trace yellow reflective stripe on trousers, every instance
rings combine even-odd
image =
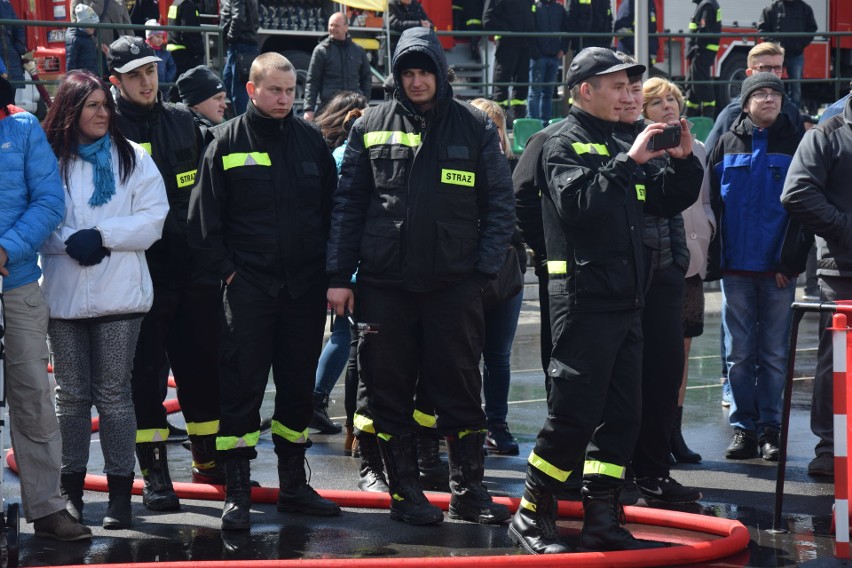
[[[583,5],[584,4],[591,4],[591,0],[579,0],[579,4]]]
[[[625,475],[625,467],[594,460],[585,460],[583,472],[584,476],[589,475],[600,475],[620,479],[624,479]]]
[[[376,434],[376,432],[373,421],[371,418],[355,413],[353,420],[353,427],[361,431],[372,434]]]
[[[519,106],[526,105],[527,101],[526,99],[511,99],[510,101],[510,105],[513,106]]]
[[[532,512],[536,512],[537,507],[536,503],[531,502],[522,497],[521,501],[520,502],[520,507],[521,507]]]
[[[415,421],[421,426],[427,428],[436,428],[437,419],[435,415],[430,415],[416,409],[413,413],[413,417]]]
[[[152,147],[150,142],[140,142],[139,145],[140,146],[145,150],[147,154],[151,155],[152,153]]]
[[[635,184],[635,188],[637,200],[644,202],[646,199],[646,189],[645,185],[641,184]]]
[[[478,429],[480,430],[467,430],[459,431],[458,434],[458,438],[461,439],[469,435],[479,433],[483,433],[487,431],[488,430],[482,429]]]
[[[197,170],[193,170],[178,174],[176,176],[178,187],[181,188],[194,185],[196,176]]]
[[[216,449],[220,451],[224,451],[247,447],[255,447],[258,442],[260,434],[260,430],[248,433],[247,433],[240,437],[232,436],[217,436],[216,441]]]
[[[552,261],[548,260],[547,263],[548,274],[552,275],[567,274],[567,261]]]
[[[576,142],[572,143],[572,147],[578,155],[587,154],[609,156],[610,154],[607,148],[604,144],[586,143]]]
[[[217,434],[219,427],[219,420],[211,420],[213,421],[201,422],[196,423],[194,422],[186,422],[186,428],[188,435],[196,435],[200,436]]]
[[[298,432],[288,428],[276,420],[272,420],[271,427],[272,434],[283,438],[292,443],[299,444],[305,444],[308,440],[308,430],[306,429],[301,432]]]
[[[709,51],[718,52],[719,48],[719,45],[717,44],[709,44],[705,46]]]
[[[396,144],[411,147],[418,147],[421,143],[421,135],[416,133],[408,133],[400,131],[374,131],[365,133],[363,137],[365,149],[375,145],[390,144]]]
[[[136,430],[136,443],[144,443],[164,441],[168,439],[169,432],[169,428],[157,428],[153,429]]]
[[[571,472],[569,471],[562,470],[540,457],[533,450],[528,459],[528,463],[548,476],[557,480],[563,482],[567,479]]]
[[[694,31],[698,29],[698,24],[694,22],[690,22],[688,26],[688,28],[690,31]]]
[[[236,153],[222,156],[223,169],[226,171],[233,168],[245,166],[259,165],[260,166],[271,166],[271,161],[269,156],[267,153],[257,152],[252,152],[248,153]]]
[[[441,169],[441,180],[443,183],[463,186],[468,187],[475,187],[475,173],[466,171],[446,169]]]

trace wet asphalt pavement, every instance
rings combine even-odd
[[[86,491],[84,519],[96,535],[90,543],[59,543],[34,536],[32,526],[21,520],[20,566],[30,566],[192,560],[255,560],[260,567],[263,559],[372,558],[425,557],[420,566],[431,565],[427,557],[506,555],[522,554],[509,541],[505,527],[482,526],[446,519],[441,527],[412,527],[390,520],[387,510],[346,508],[339,518],[313,518],[277,512],[274,504],[254,504],[251,533],[230,537],[219,530],[221,502],[183,499],[180,513],[148,512],[139,496],[133,499],[134,527],[128,531],[105,531],[99,526],[106,509],[106,493]],[[741,461],[726,460],[723,455],[731,434],[726,411],[720,404],[719,319],[719,292],[710,292],[707,297],[706,334],[694,340],[690,361],[690,379],[684,411],[684,434],[691,448],[704,456],[701,465],[675,466],[671,475],[683,484],[699,487],[704,496],[696,505],[678,510],[738,520],[749,529],[751,540],[746,551],[702,565],[771,567],[848,565],[835,559],[831,522],[834,489],[831,480],[808,477],[807,469],[816,439],[809,430],[809,410],[816,354],[817,315],[807,314],[800,329],[790,428],[782,527],[789,532],[772,535],[776,464],[757,459]],[[488,456],[485,483],[494,496],[521,496],[525,463],[546,412],[538,343],[538,306],[533,285],[529,286],[513,351],[509,425],[521,444],[520,457]],[[308,453],[312,486],[318,489],[356,490],[358,461],[342,454],[343,435],[313,435],[314,445]],[[266,487],[277,487],[275,458],[268,432],[258,446],[260,457],[252,463],[252,477]],[[190,481],[190,453],[178,444],[168,444],[172,476],[174,481]],[[20,502],[18,477],[7,468],[2,489],[7,502]],[[343,381],[338,382],[328,414],[343,422]],[[93,440],[89,473],[100,474],[102,462],[96,434]],[[574,520],[560,521],[560,530],[571,541],[580,526]],[[271,414],[272,392],[270,387],[263,415]],[[172,421],[182,424],[179,413]]]

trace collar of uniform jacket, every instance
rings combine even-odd
[[[124,117],[134,122],[153,122],[159,120],[163,105],[162,94],[158,92],[156,101],[153,107],[149,108],[142,107],[125,98],[119,94],[116,98],[116,104],[118,112]]]
[[[280,119],[273,118],[266,115],[256,108],[253,102],[250,100],[246,110],[246,119],[253,130],[261,134],[270,135],[274,135],[282,132],[292,119],[293,114],[292,110],[284,118]]]

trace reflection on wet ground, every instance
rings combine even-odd
[[[347,509],[340,518],[322,519],[277,513],[274,504],[255,504],[250,533],[230,535],[218,531],[221,502],[184,500],[181,513],[157,513],[146,511],[139,498],[134,498],[135,523],[131,531],[108,532],[98,528],[106,508],[106,495],[86,491],[85,521],[94,528],[95,539],[90,543],[59,544],[32,536],[32,525],[22,525],[21,559],[22,566],[188,560],[245,560],[315,558],[386,558],[521,554],[507,538],[506,527],[491,527],[446,520],[442,527],[415,528],[392,521],[385,510]],[[801,327],[790,424],[789,455],[782,524],[787,533],[772,535],[776,466],[761,459],[731,461],[723,458],[731,433],[726,410],[720,404],[719,317],[709,309],[704,335],[694,340],[690,361],[690,380],[684,412],[684,434],[690,446],[704,457],[702,464],[672,468],[672,476],[682,483],[699,487],[704,495],[699,504],[679,510],[739,520],[750,529],[751,541],[747,550],[706,566],[780,567],[833,559],[833,539],[830,532],[833,484],[806,474],[816,439],[809,430],[809,411],[816,352],[816,315],[807,315]],[[525,462],[546,412],[538,343],[537,303],[527,301],[513,352],[509,423],[522,447],[520,457],[489,456],[485,481],[494,496],[521,496]],[[342,436],[316,436],[309,454],[312,485],[319,489],[356,489],[358,462],[342,454]],[[267,433],[261,440],[258,459],[252,464],[252,477],[268,488],[277,486],[274,452]],[[171,476],[177,481],[189,481],[190,455],[177,444],[170,445]],[[710,537],[657,528],[631,527],[670,540]],[[343,414],[342,381],[336,388],[330,414],[340,421]],[[4,482],[6,499],[19,500],[17,478],[10,472]],[[102,464],[95,436],[89,472],[99,474]],[[573,520],[562,520],[559,528],[570,541],[580,526]],[[272,392],[268,395],[263,415],[271,414]]]

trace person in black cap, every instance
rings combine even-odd
[[[437,433],[446,436],[450,466],[450,517],[495,525],[510,519],[508,508],[494,503],[483,485],[486,420],[481,405],[482,380],[478,366],[484,342],[483,288],[502,268],[515,222],[509,165],[500,150],[496,128],[483,112],[453,98],[444,51],[433,31],[419,26],[402,32],[392,63],[396,87],[391,99],[369,110],[352,128],[334,201],[326,267],[330,279],[327,299],[340,317],[355,310],[355,299],[351,277],[356,268],[359,318],[382,325],[379,333],[364,336],[358,349],[365,403],[355,415],[355,428],[376,434],[387,472],[391,518],[419,526],[443,522],[442,511],[427,501],[420,486],[416,451],[415,390],[421,386],[437,408]]]
[[[142,322],[131,381],[137,422],[136,453],[144,480],[143,501],[150,510],[161,511],[177,510],[180,506],[170,478],[165,443],[169,435],[167,418],[162,402],[166,392],[164,370],[170,366],[178,386],[178,397],[186,422],[193,456],[192,477],[194,482],[223,483],[223,475],[216,462],[215,436],[218,429],[219,399],[215,381],[210,380],[218,374],[217,355],[220,324],[219,316],[219,281],[196,265],[188,250],[186,227],[190,195],[203,146],[201,133],[188,109],[162,101],[158,88],[157,64],[160,60],[142,37],[123,36],[110,45],[107,56],[111,82],[119,91],[116,101],[116,118],[119,129],[127,138],[143,146],[153,158],[164,180],[170,207],[161,239],[148,249],[146,256],[154,287],[154,304]]]
[[[222,80],[206,66],[200,65],[181,74],[176,83],[181,102],[191,110],[197,125],[201,128],[203,134],[210,127],[220,124],[224,121],[227,106],[226,93]]]
[[[579,541],[583,550],[622,550],[646,547],[620,525],[621,513],[619,499],[626,467],[634,448],[640,421],[642,336],[640,314],[643,303],[644,267],[642,232],[644,210],[666,217],[679,212],[698,198],[704,168],[692,154],[692,139],[686,122],[681,120],[681,144],[669,150],[650,151],[647,144],[667,125],[652,123],[639,133],[631,146],[612,136],[621,108],[631,105],[628,76],[643,74],[645,66],[622,62],[610,49],[594,47],[580,51],[568,70],[567,81],[574,103],[564,127],[544,143],[541,160],[546,188],[541,197],[549,284],[550,318],[554,343],[549,366],[548,416],[529,457],[523,498],[508,531],[512,541],[531,554],[561,553],[569,550],[557,535],[555,494],[578,463],[584,463],[584,522]],[[651,172],[643,164],[667,153],[672,158],[669,170]]]

